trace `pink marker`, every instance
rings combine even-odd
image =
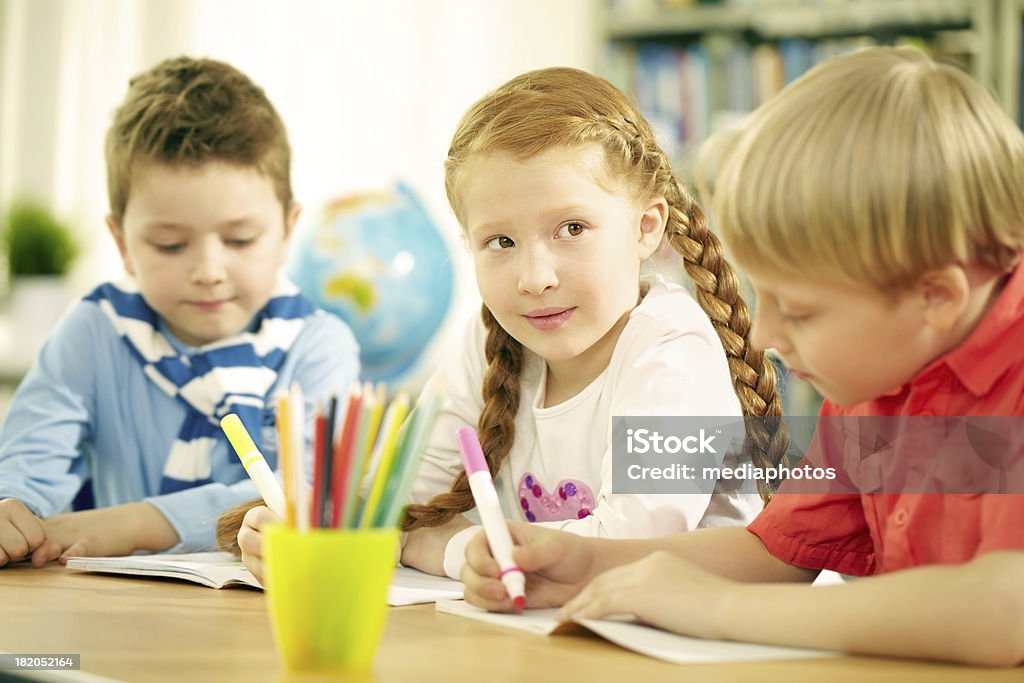
[[[491,550],[501,569],[501,579],[516,608],[522,610],[525,606],[525,578],[521,569],[512,561],[512,552],[513,544],[485,458],[475,430],[470,427],[464,427],[457,430],[456,435],[463,463],[473,497]]]

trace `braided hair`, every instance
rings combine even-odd
[[[745,455],[762,468],[780,463],[789,445],[788,433],[780,418],[781,406],[774,364],[749,343],[750,320],[747,307],[739,293],[738,277],[724,258],[721,242],[708,228],[706,218],[687,189],[680,183],[664,153],[657,145],[652,129],[625,95],[604,79],[572,68],[548,68],[519,75],[472,105],[458,125],[445,162],[447,199],[461,224],[467,224],[459,190],[469,163],[475,156],[501,151],[526,159],[554,147],[576,148],[597,143],[602,148],[608,170],[635,198],[665,197],[669,207],[665,239],[682,257],[683,267],[695,284],[697,302],[709,317],[726,352],[732,380],[745,416],[768,420],[748,420]],[[524,359],[522,346],[500,326],[485,304],[482,315],[487,332],[485,355],[488,364],[482,389],[483,408],[477,426],[491,475],[496,476],[512,447],[515,438],[514,424],[520,405],[519,377]],[[449,491],[436,496],[425,504],[408,506],[402,530],[445,524],[456,515],[475,507],[465,474],[460,472]],[[762,499],[768,501],[777,482],[757,481]]]

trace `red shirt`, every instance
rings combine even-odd
[[[1024,550],[1024,493],[966,495],[950,494],[780,494],[776,496],[747,528],[763,542],[770,553],[788,563],[809,568],[829,569],[851,575],[869,575],[929,564],[959,564],[989,551],[1011,549]],[[900,391],[852,406],[841,407],[825,400],[819,416],[1024,416],[1024,265],[1017,268],[987,314],[962,344],[925,367]]]

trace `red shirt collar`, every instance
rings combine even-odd
[[[913,381],[926,374],[934,365],[945,363],[967,389],[976,396],[985,396],[996,381],[1018,357],[1022,350],[1007,348],[1006,336],[1015,329],[1024,326],[1024,264],[1018,264],[990,309],[970,334],[962,343],[929,366],[915,377]]]

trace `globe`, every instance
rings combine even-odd
[[[452,304],[454,277],[448,243],[411,189],[401,182],[392,188],[380,191],[344,196],[328,203],[318,218],[297,234],[287,271],[296,285],[322,308],[340,317],[351,328],[361,348],[362,377],[365,381],[399,383],[411,372],[441,326]]]

